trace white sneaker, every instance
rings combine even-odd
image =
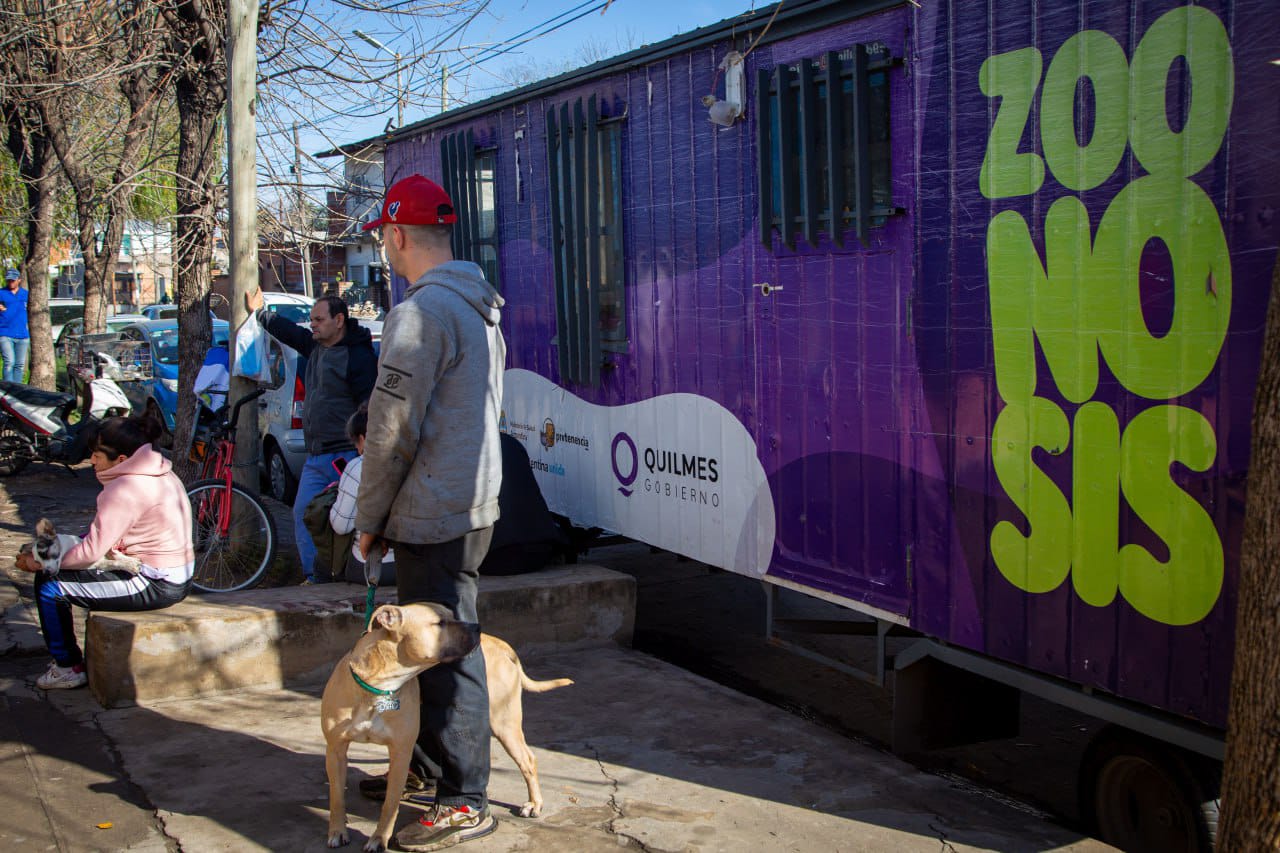
[[[37,679],[36,686],[44,690],[59,689],[72,689],[81,687],[87,684],[87,674],[83,669],[77,670],[73,667],[64,668],[53,662],[45,673]]]

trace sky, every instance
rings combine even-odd
[[[485,99],[510,88],[514,69],[522,70],[531,82],[595,60],[578,61],[586,45],[595,59],[615,55],[752,10],[774,5],[768,0],[615,0],[601,13],[602,0],[493,0],[453,44],[464,43],[466,50],[452,51],[440,58],[451,67],[449,94],[452,105]],[[316,187],[327,182],[320,167],[341,168],[336,159],[317,163],[305,157],[337,145],[379,135],[396,114],[394,97],[389,93],[366,111],[379,114],[361,118],[319,114],[308,117],[318,126],[309,129],[304,122],[299,134],[307,184]],[[412,53],[415,43],[437,40],[447,27],[432,21],[405,22],[394,17],[366,15],[356,19],[335,19],[334,30],[359,28],[392,51]],[[404,125],[439,113],[440,68],[419,66],[403,74],[403,87],[414,94],[405,100]],[[386,55],[376,48],[352,38],[350,48],[371,59]],[[278,150],[287,150],[293,144],[288,140]],[[322,194],[316,189],[313,200],[322,201]],[[311,8],[322,8],[328,0],[322,0]]]

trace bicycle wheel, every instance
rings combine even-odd
[[[229,504],[230,516],[224,525],[222,515],[227,488],[222,480],[210,479],[196,482],[186,491],[191,502],[195,566],[193,584],[196,589],[207,592],[229,592],[248,588],[259,582],[276,554],[276,530],[272,518],[257,498],[238,484],[232,484]]]

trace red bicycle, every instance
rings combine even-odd
[[[240,399],[231,411],[231,418],[214,422],[205,436],[196,438],[192,447],[192,457],[202,461],[201,478],[186,490],[191,503],[195,557],[194,587],[204,592],[228,592],[248,588],[258,583],[275,557],[277,540],[275,526],[271,516],[256,495],[233,481],[236,428],[241,407],[263,395],[265,390],[259,389]]]

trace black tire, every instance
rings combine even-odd
[[[1220,766],[1192,753],[1118,727],[1109,727],[1100,732],[1086,751],[1079,777],[1080,811],[1087,826],[1103,841],[1131,853],[1211,853],[1216,838],[1219,804]]]
[[[0,422],[0,477],[14,476],[24,470],[33,458],[33,449],[30,438],[12,418],[4,417]]]
[[[223,536],[216,529],[216,513],[211,502],[222,497],[225,487],[221,479],[208,479],[195,482],[187,491],[192,511],[193,543],[195,550],[195,567],[193,587],[204,592],[228,592],[250,588],[260,582],[275,557],[277,545],[276,531],[273,519],[256,496],[236,483],[232,485],[231,509],[232,517],[227,535]]]
[[[266,450],[267,470],[267,479],[269,487],[269,492],[274,499],[291,506],[296,496],[297,483],[285,460],[282,452],[275,443],[269,443]]]

